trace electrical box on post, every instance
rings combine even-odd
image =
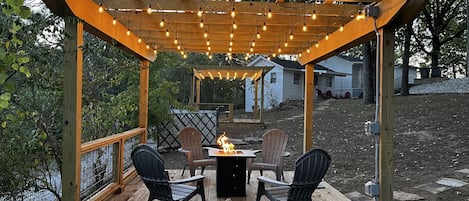
[[[364,193],[367,195],[372,196],[374,197],[379,195],[380,191],[379,189],[379,185],[376,183],[369,181],[365,184],[365,189]]]
[[[365,122],[365,134],[368,136],[374,135],[378,135],[380,131],[380,127],[378,122],[374,122],[369,121]]]

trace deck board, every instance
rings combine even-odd
[[[259,171],[253,171],[250,181],[250,184],[246,184],[246,197],[217,197],[216,192],[216,174],[215,170],[205,170],[204,173],[205,178],[204,183],[206,198],[207,201],[224,201],[228,200],[235,201],[251,201],[255,200],[257,188],[257,178],[259,175]],[[148,200],[149,193],[143,182],[141,182],[139,178],[132,179],[121,194],[114,194],[106,200],[119,201],[144,201]],[[351,201],[341,193],[326,182],[321,183],[326,187],[323,189],[316,189],[312,197],[314,201]],[[176,169],[174,170],[169,170],[169,175],[171,180],[181,179],[181,169]],[[285,171],[286,182],[290,182],[293,175],[293,171]],[[264,172],[264,176],[275,178],[273,173],[269,172]],[[200,196],[196,196],[190,200],[193,201],[201,201]],[[267,200],[264,196],[261,200],[265,201]],[[187,170],[184,177],[184,179],[188,174]]]

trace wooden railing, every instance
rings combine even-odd
[[[89,200],[102,200],[108,196],[112,193],[117,192],[122,190],[124,186],[124,182],[136,175],[136,171],[133,167],[125,171],[124,168],[124,146],[126,141],[130,139],[140,135],[140,143],[144,143],[145,128],[136,128],[131,130],[99,139],[81,144],[81,155],[103,148],[109,146],[113,146],[114,150],[119,150],[112,155],[113,167],[112,171],[113,181],[106,186],[101,188],[101,190],[92,196]]]
[[[229,122],[233,122],[234,108],[234,104],[232,103],[198,103],[200,104],[195,103],[194,107],[200,110],[204,109],[217,110],[219,113],[219,118],[222,122],[224,119]],[[228,116],[226,117],[227,118],[223,118],[223,114],[225,114]]]

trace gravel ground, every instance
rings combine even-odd
[[[409,93],[412,94],[421,94],[442,93],[469,93],[469,77],[465,77],[467,78],[452,79],[446,80],[441,82],[425,84],[415,86],[411,88],[410,87]]]

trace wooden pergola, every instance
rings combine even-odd
[[[158,51],[179,52],[186,58],[188,52],[198,52],[210,55],[214,53],[255,55],[260,54],[274,55],[283,54],[297,54],[300,63],[306,65],[305,92],[304,143],[304,152],[312,148],[313,118],[314,64],[333,55],[374,38],[379,32],[380,56],[379,70],[380,90],[379,98],[380,146],[380,200],[393,200],[393,163],[394,159],[392,118],[393,114],[393,92],[394,31],[397,27],[412,20],[427,0],[324,0],[316,1],[278,0],[274,2],[254,1],[162,0],[43,0],[52,11],[65,19],[65,51],[64,90],[64,116],[62,196],[64,200],[80,200],[80,156],[87,147],[81,143],[81,127],[82,57],[83,31],[87,31],[116,46],[126,50],[141,60],[139,114],[139,126],[136,131],[146,131],[147,126],[149,62],[155,61]],[[379,12],[375,20],[367,15],[369,6],[377,7]],[[140,142],[146,142],[145,132]],[[112,140],[104,139],[98,143]],[[123,187],[116,186],[115,191]],[[121,186],[123,181],[117,181]]]
[[[254,106],[254,117],[259,118],[260,121],[262,121],[262,111],[264,100],[264,84],[263,80],[266,73],[273,69],[273,66],[258,66],[254,67],[242,66],[225,66],[203,65],[199,65],[193,68],[193,88],[192,93],[195,87],[195,104],[197,107],[201,104],[200,100],[201,96],[201,81],[205,79],[209,79],[213,80],[215,79],[224,80],[237,79],[244,80],[249,77],[254,83],[254,100],[256,100]],[[259,105],[257,100],[259,100],[258,94],[259,84],[259,80],[261,80],[260,107],[260,113],[259,110]],[[190,97],[194,97],[193,95]]]

